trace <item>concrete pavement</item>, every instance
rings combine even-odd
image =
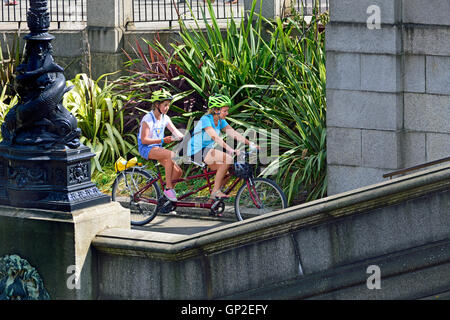
[[[166,214],[158,214],[154,220],[144,226],[132,226],[132,229],[149,231],[169,233],[173,234],[190,235],[204,231],[213,228],[236,222],[237,220],[234,214],[234,208],[226,206],[223,217],[217,217],[209,216],[209,210],[205,209],[189,208],[177,208],[176,211]]]
[[[171,213],[170,214],[158,215],[155,219],[145,226],[132,226],[132,229],[165,233],[185,235],[190,235],[232,223],[228,220],[222,220],[219,218],[190,217],[186,215],[178,215]]]

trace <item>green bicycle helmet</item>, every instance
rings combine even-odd
[[[168,100],[173,100],[173,99],[172,95],[168,91],[164,89],[160,89],[152,92],[152,96],[150,100],[152,103],[156,102],[160,102]]]
[[[208,102],[208,108],[218,108],[227,107],[225,106],[231,107],[232,103],[230,98],[228,96],[220,94],[215,94],[211,96],[210,95]]]

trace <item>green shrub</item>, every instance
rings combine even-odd
[[[92,161],[92,171],[97,170],[102,171],[102,166],[112,165],[119,156],[124,155],[130,152],[137,155],[135,148],[137,141],[135,134],[125,134],[123,131],[123,105],[127,98],[126,96],[117,94],[113,91],[114,83],[108,83],[106,77],[111,74],[102,75],[95,81],[91,79],[85,74],[78,74],[75,78],[67,82],[68,86],[75,86],[72,90],[66,93],[63,99],[63,105],[74,114],[78,121],[78,126],[81,130],[82,134],[80,141],[91,149],[96,154]],[[102,88],[98,83],[105,78]]]
[[[0,129],[4,121],[5,117],[8,112],[18,101],[18,96],[10,97],[6,95],[7,88],[8,87],[4,86],[0,94]],[[0,141],[2,140],[1,133],[0,135]]]
[[[5,95],[11,97],[16,95],[16,93],[13,84],[15,71],[19,64],[21,59],[20,48],[20,36],[19,32],[16,32],[13,37],[11,48],[7,42],[6,36],[7,35],[3,34],[3,42],[0,42],[0,86],[2,89],[6,88]],[[3,52],[7,52],[7,56],[3,56]]]
[[[176,54],[173,61],[186,73],[182,77],[200,94],[206,98],[210,93],[221,92],[232,96],[234,105],[230,110],[229,121],[243,129],[265,129],[270,133],[272,129],[279,129],[278,137],[280,157],[265,170],[262,175],[272,174],[277,167],[276,180],[285,190],[290,204],[301,191],[308,191],[308,201],[326,196],[326,75],[325,68],[324,35],[320,29],[328,20],[328,14],[313,17],[309,25],[301,16],[297,15],[283,20],[269,21],[258,15],[255,24],[247,23],[242,19],[239,28],[232,17],[228,22],[226,34],[221,32],[211,6],[208,6],[212,21],[209,25],[205,19],[206,33],[198,27],[189,29],[180,21],[182,43],[173,45]],[[256,0],[248,17],[248,21],[254,20]],[[262,36],[267,32],[269,36]],[[269,144],[269,148],[276,147]]]
[[[302,191],[308,192],[308,201],[326,196],[326,81],[323,25],[328,21],[328,14],[313,16],[311,23],[307,24],[301,16],[297,15],[281,20],[269,21],[255,11],[256,1],[254,0],[247,19],[241,19],[239,26],[233,17],[228,20],[226,32],[222,32],[210,3],[208,3],[210,22],[204,17],[206,29],[200,28],[196,20],[196,27],[188,28],[180,18],[180,43],[171,43],[173,51],[171,54],[158,43],[151,45],[153,58],[158,51],[160,59],[171,66],[176,65],[183,72],[178,72],[176,77],[163,79],[169,84],[183,79],[191,90],[184,93],[190,94],[194,91],[203,107],[208,96],[214,93],[224,93],[232,97],[233,105],[230,109],[228,119],[235,129],[265,129],[269,134],[273,128],[279,132],[274,138],[279,142],[279,146],[268,144],[268,148],[279,148],[279,157],[260,174],[271,175],[276,167],[275,177],[286,193],[291,204]],[[188,130],[193,120],[203,115],[204,107],[191,110],[176,110],[181,115],[177,121],[187,123]]]

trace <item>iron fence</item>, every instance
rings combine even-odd
[[[316,13],[322,13],[329,10],[329,0],[296,0],[294,6],[293,6],[297,12],[301,13],[306,16],[310,16],[314,14],[314,8],[316,8],[318,12]]]
[[[207,19],[210,18],[206,0],[133,0],[133,22],[168,22],[178,20],[178,13],[183,20],[194,20],[192,19],[203,20],[203,11]],[[244,10],[244,0],[235,0],[235,3],[227,2],[223,0],[215,0],[212,4],[213,11],[217,19],[225,19],[232,16],[236,18],[242,18]],[[326,12],[329,8],[329,0],[286,0],[286,3],[289,2],[291,8],[307,16],[313,15],[315,7],[319,13]],[[245,8],[247,11],[249,8]]]
[[[177,21],[179,16],[184,20],[203,19],[203,11],[206,18],[210,18],[206,0],[132,0],[133,12],[133,22],[166,22]],[[87,0],[48,0],[49,9],[51,22],[86,22],[86,16]],[[1,0],[0,15],[0,22],[26,22],[26,14],[28,10],[29,0]],[[215,0],[212,4],[213,11],[217,19],[225,19],[232,16],[236,18],[242,18],[244,10],[244,0]],[[292,7],[299,12],[303,12],[306,15],[312,15],[314,6],[317,1],[319,12],[323,12],[328,10],[329,0],[298,0],[294,0]]]
[[[179,16],[184,20],[203,20],[203,11],[207,20],[210,16],[207,4],[205,0],[133,0],[133,22],[166,22],[177,21]],[[215,0],[212,4],[212,8],[217,19],[225,19],[232,16],[236,18],[240,18],[244,8],[243,0],[235,0],[235,3],[222,0]]]
[[[86,14],[87,0],[49,0],[48,4],[50,15],[50,22],[86,22]],[[2,2],[0,9],[0,22],[26,22],[26,15],[29,5],[29,0],[1,0]]]

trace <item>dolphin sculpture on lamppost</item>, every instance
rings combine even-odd
[[[55,38],[48,33],[50,22],[46,0],[30,0],[30,6],[27,15],[27,21],[30,32],[25,38],[26,42],[26,52],[22,63],[18,66],[15,83],[20,99],[19,104],[12,108],[6,117],[1,129],[4,143],[21,146],[40,146],[44,148],[63,147],[75,148],[79,147],[80,130],[77,126],[77,120],[69,111],[62,106],[62,99],[64,94],[72,88],[66,88],[66,81],[63,68],[56,64],[52,56],[52,50],[51,41]]]
[[[63,95],[72,89],[66,86],[64,69],[55,62],[52,55],[53,51],[51,42],[55,37],[48,33],[50,25],[50,17],[46,0],[29,0],[29,10],[27,14],[27,22],[30,32],[25,36],[26,48],[23,60],[17,69],[15,83],[16,90],[20,97],[19,103],[9,110],[1,127],[2,141],[0,145],[0,204],[23,207],[69,211],[111,201],[109,196],[102,194],[91,181],[91,159],[95,156],[89,148],[80,143],[81,130],[77,126],[77,120],[62,104]]]

